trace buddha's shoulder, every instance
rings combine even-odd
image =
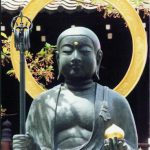
[[[103,93],[107,100],[110,101],[112,102],[110,103],[119,104],[120,104],[124,106],[124,105],[128,105],[128,102],[126,98],[122,95],[116,91],[106,86],[101,86],[103,85],[98,84],[98,88],[99,86],[102,90],[103,89],[104,92]]]
[[[35,101],[38,102],[44,101],[44,100],[56,98],[58,94],[60,89],[60,85],[56,85],[58,86],[54,86],[54,87],[43,92],[35,98]]]

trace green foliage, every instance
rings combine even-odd
[[[15,73],[14,69],[11,69],[7,71],[7,75],[12,76],[16,75],[15,74]]]
[[[3,32],[1,32],[1,36],[6,39],[8,38],[6,34]]]
[[[10,61],[10,37],[6,37],[8,36],[3,32],[1,32],[1,36],[2,40],[1,39],[2,43],[2,49],[0,55],[1,53],[1,62],[2,66],[5,66],[5,63],[9,63]]]
[[[104,12],[104,17],[112,17],[116,18],[120,17],[120,15],[118,11],[111,5],[104,0],[76,0],[77,4],[80,5],[82,4],[92,6],[96,6],[98,11],[100,12]],[[146,15],[150,15],[150,0],[127,0],[132,6],[134,8],[138,11],[140,10],[144,11],[145,16]]]
[[[133,4],[138,7],[141,3],[142,5],[142,2],[145,0],[130,0],[132,4]]]
[[[34,59],[33,61],[33,57],[28,51],[28,55],[27,59],[31,61],[29,62],[28,60],[29,64],[28,62],[28,67],[29,67],[31,72],[35,79],[39,82],[39,81],[43,81],[44,78],[46,86],[47,84],[51,83],[54,78],[53,67],[53,54],[55,46],[48,44],[50,43],[45,43],[44,47],[37,53],[36,54],[34,58]],[[31,60],[32,58],[32,62]]]
[[[36,81],[44,87],[44,85],[49,85],[47,84],[51,83],[54,78],[53,67],[53,53],[56,46],[52,45],[48,43],[45,43],[44,47],[37,53],[35,54],[30,53],[32,52],[26,51],[25,52],[25,56],[28,67],[30,70],[32,74]],[[2,42],[1,60],[2,67],[3,65],[4,67],[7,63],[11,63],[10,50],[10,37],[9,37],[3,32],[1,32]],[[7,71],[7,75],[11,76],[15,76],[15,72],[14,69],[11,68],[11,69]]]

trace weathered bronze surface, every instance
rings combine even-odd
[[[103,86],[93,81],[93,77],[99,79],[99,70],[102,57],[102,53],[99,40],[95,34],[89,29],[82,27],[73,27],[75,28],[70,28],[61,33],[57,41],[57,57],[59,72],[58,78],[63,75],[65,82],[39,95],[32,104],[29,112],[26,124],[26,135],[14,135],[13,146],[14,150],[32,149],[33,150],[83,150],[125,150],[137,150],[137,135],[133,116],[127,100],[121,95],[105,86]],[[124,139],[117,139],[116,137],[108,139],[105,139],[104,134],[105,130],[113,124],[119,126],[125,133]]]

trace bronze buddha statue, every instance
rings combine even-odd
[[[101,150],[138,150],[137,141],[137,136],[136,129],[132,113],[127,100],[122,96],[116,92],[105,86],[103,86],[93,81],[93,77],[99,78],[99,70],[102,58],[102,52],[99,40],[95,33],[87,28],[83,27],[74,27],[66,30],[59,35],[57,42],[57,51],[56,55],[58,64],[59,72],[58,78],[63,75],[64,79],[64,83],[56,86],[39,95],[33,102],[29,111],[26,123],[26,135],[15,135],[13,139],[13,146],[14,150],[25,150],[23,149],[32,150]],[[125,131],[125,135],[124,139],[119,139],[115,138],[105,139],[104,134],[105,130],[113,124],[115,124]]]

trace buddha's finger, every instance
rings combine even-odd
[[[118,146],[118,141],[117,137],[114,137],[113,140],[113,148],[114,150],[118,150],[117,144]]]
[[[109,146],[110,150],[114,150],[114,146],[113,139],[111,137],[109,140]]]
[[[105,150],[110,150],[109,141],[109,139],[105,139],[104,142],[104,146]]]
[[[123,148],[123,141],[119,140],[118,143],[118,150],[122,150]]]

